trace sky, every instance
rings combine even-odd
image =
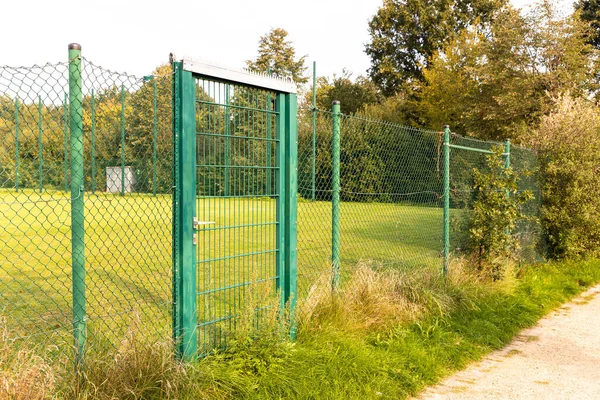
[[[345,68],[357,75],[365,74],[369,66],[369,58],[363,51],[369,39],[367,24],[384,0],[202,0],[170,0],[166,1],[112,0],[95,1],[85,0],[31,0],[27,1],[5,1],[1,9],[3,15],[0,65],[21,66],[59,62],[66,60],[68,43],[75,42],[81,44],[84,57],[103,67],[140,76],[150,74],[155,67],[168,61],[168,55],[172,52],[179,58],[192,58],[234,68],[243,68],[246,60],[256,57],[259,37],[277,26],[286,29],[298,55],[307,55],[308,72],[316,60],[318,76],[338,74]],[[517,8],[529,4],[533,0],[511,0]],[[570,0],[557,0],[565,4],[572,4]]]

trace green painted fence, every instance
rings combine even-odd
[[[446,127],[443,131],[418,129],[342,112],[345,105],[335,101],[331,109],[318,110],[313,92],[313,104],[298,106],[294,84],[281,78],[220,69],[187,61],[168,62],[143,78],[107,70],[83,58],[79,45],[70,45],[67,62],[24,68],[0,67],[0,316],[5,334],[1,337],[18,347],[31,346],[51,360],[75,349],[73,362],[76,367],[97,349],[114,348],[133,330],[146,342],[175,340],[177,354],[189,360],[226,346],[244,323],[258,328],[273,310],[294,339],[296,322],[311,305],[311,298],[323,288],[328,291],[353,290],[347,283],[360,265],[378,269],[433,269],[446,272],[463,253],[465,234],[461,224],[472,210],[473,170],[486,170],[486,157],[494,146],[505,146],[505,165],[522,174],[520,190],[533,190],[536,200],[526,205],[528,216],[539,213],[540,202],[536,152],[508,143],[496,143],[461,137]],[[540,229],[532,222],[521,222],[513,233],[522,244],[514,259],[525,262],[539,260]]]

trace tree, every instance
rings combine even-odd
[[[579,16],[581,20],[591,25],[592,31],[588,34],[587,42],[600,50],[600,1],[596,0],[579,0],[574,5],[575,10],[579,12]]]
[[[351,73],[344,69],[341,76],[334,76],[332,80],[323,76],[318,79],[316,92],[317,108],[324,110],[330,110],[332,101],[337,100],[341,102],[341,108],[343,113],[348,114],[353,114],[363,109],[365,105],[377,103],[381,100],[381,96],[373,82],[367,78],[360,76],[353,81]],[[307,103],[311,103],[312,93],[308,92],[306,96]]]
[[[484,24],[492,20],[496,11],[503,7],[508,2],[505,0],[385,0],[383,5],[369,23],[371,42],[366,45],[366,53],[371,59],[370,76],[385,96],[399,92],[402,83],[415,80],[419,81],[423,80],[422,68],[428,66],[430,58],[461,31],[475,24]]]
[[[288,32],[281,28],[273,28],[266,35],[262,36],[259,41],[258,55],[256,59],[246,61],[248,68],[252,71],[266,73],[268,72],[275,76],[280,77],[291,78],[297,84],[305,84],[309,78],[303,75],[306,69],[305,63],[306,55],[303,56],[296,60],[296,53],[291,41],[286,40]]]
[[[482,138],[499,140],[507,138],[518,139],[527,126],[535,125],[541,116],[548,113],[552,106],[551,99],[566,91],[577,97],[594,95],[598,89],[598,51],[586,42],[588,27],[574,16],[564,19],[556,18],[556,12],[548,1],[538,5],[528,16],[522,16],[518,10],[508,7],[498,14],[493,23],[485,30],[473,28],[464,31],[441,51],[435,53],[428,67],[423,72],[425,83],[422,90],[420,105],[422,113],[432,127],[448,123],[459,133]]]

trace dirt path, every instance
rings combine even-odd
[[[418,399],[575,399],[600,399],[600,305],[600,285],[585,292],[572,302],[565,305],[542,320],[533,328],[525,330],[510,344],[502,350],[493,353],[485,359],[450,377],[438,385],[428,389],[420,395]]]

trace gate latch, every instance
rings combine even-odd
[[[200,221],[196,218],[194,218],[193,221],[193,229],[198,231],[199,227],[207,225],[215,224],[215,222],[213,221]],[[196,245],[197,243],[197,235],[195,232],[193,235],[193,244]]]
[[[207,225],[215,224],[215,222],[213,221],[200,221],[196,218],[194,218],[193,221],[193,227],[196,231],[199,227]]]

